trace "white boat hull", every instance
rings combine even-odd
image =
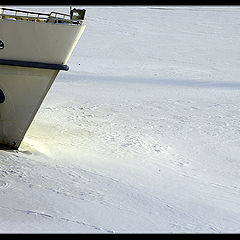
[[[59,24],[24,21],[10,20],[4,19],[0,19],[0,39],[4,44],[4,48],[0,52],[0,59],[9,59],[27,61],[62,64],[65,64],[68,60],[74,48],[82,34],[85,28],[85,24],[79,25]]]
[[[62,67],[67,62],[86,25],[70,25],[22,21],[4,20],[0,20],[0,39],[4,44],[4,48],[0,50],[0,88],[4,95],[5,99],[0,105],[0,146],[17,150],[25,134],[41,105],[47,93]]]
[[[38,110],[43,100],[51,86],[57,75],[59,71],[57,70],[51,70],[31,68],[20,67],[4,66],[0,66],[0,88],[3,92],[5,96],[5,101],[0,104],[0,143],[11,148],[16,149],[18,148],[25,134]]]

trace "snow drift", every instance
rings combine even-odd
[[[238,24],[240,20],[240,7],[167,7],[161,8],[148,6],[142,7],[86,7],[86,30],[69,61],[70,71],[61,73],[56,80],[26,135],[19,151],[0,151],[0,232],[29,232],[146,233],[239,232],[240,223],[240,182],[239,178],[240,160],[240,123],[239,82],[240,30]],[[39,11],[48,11],[50,7],[30,7]],[[68,12],[68,7],[58,7],[60,12]],[[23,9],[31,9],[24,5]]]

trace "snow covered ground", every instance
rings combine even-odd
[[[86,29],[68,63],[70,70],[59,74],[24,139],[20,151],[0,151],[0,232],[36,232],[107,233],[227,233],[240,231],[240,58],[240,7],[192,6],[155,8],[150,6],[138,7],[94,7],[86,6]],[[52,11],[51,7],[24,6],[20,8],[47,12]],[[68,6],[57,6],[57,11],[68,12]]]

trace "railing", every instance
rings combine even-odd
[[[56,15],[53,17],[57,18],[57,15],[63,16],[63,19],[68,18],[69,18],[70,21],[70,15],[69,14],[65,14],[56,12],[52,12],[51,11],[50,16],[52,15]]]
[[[21,20],[38,22],[42,22],[59,23],[78,24],[80,24],[84,22],[84,20],[76,21],[72,21],[69,14],[65,14],[56,12],[51,12],[50,14],[35,12],[21,10],[17,10],[8,8],[0,8],[0,19],[6,19]]]

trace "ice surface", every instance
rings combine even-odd
[[[240,103],[239,98],[240,82],[239,78],[240,44],[240,7],[210,7],[192,6],[155,8],[150,6],[138,7],[94,7],[86,6],[86,29],[68,63],[70,70],[59,74],[23,141],[20,151],[0,151],[0,232],[42,232],[115,233],[198,233],[239,232],[240,226],[240,147]],[[24,6],[20,8],[45,12],[53,11],[51,7],[30,7]],[[68,12],[68,8],[63,6],[56,9],[62,12]]]

